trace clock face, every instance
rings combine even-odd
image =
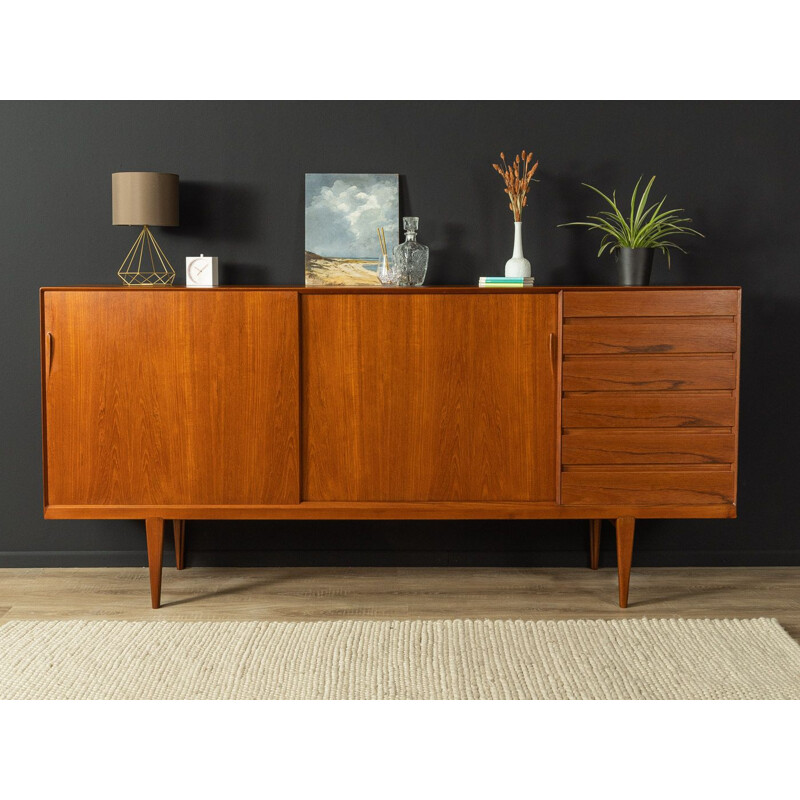
[[[187,270],[190,280],[195,283],[200,283],[210,280],[210,273],[207,274],[210,269],[211,265],[210,259],[202,258],[196,258],[190,262]]]
[[[208,269],[209,265],[208,261],[204,258],[195,258],[189,265],[189,277],[196,283],[200,281],[200,277],[204,271]]]

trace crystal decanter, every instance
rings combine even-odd
[[[416,241],[419,219],[415,217],[403,217],[403,224],[406,237],[405,241],[396,246],[393,251],[393,274],[395,285],[402,286],[418,286],[423,284],[428,266],[429,254],[429,248]]]

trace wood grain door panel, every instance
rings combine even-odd
[[[52,362],[46,388],[47,503],[53,504],[119,505],[295,503],[299,501],[298,338],[298,307],[296,294],[201,290],[137,289],[129,291],[47,291],[44,300],[44,328],[52,337]]]
[[[731,392],[597,392],[568,394],[563,399],[562,424],[564,428],[590,428],[641,427],[648,428],[707,427],[729,427],[735,425],[736,401]]]
[[[621,390],[644,391],[724,389],[733,390],[736,384],[736,364],[731,354],[708,356],[672,356],[626,355],[604,356],[570,356],[563,362],[562,377],[564,391],[608,391]]]
[[[414,295],[379,293],[372,295],[306,295],[302,297],[303,498],[316,501],[554,501],[557,471],[556,374],[551,337],[556,335],[557,299],[556,294]]]
[[[619,354],[694,353],[732,353],[736,351],[737,333],[734,318],[689,317],[685,318],[663,317],[609,317],[605,318],[565,318],[563,350],[564,354]]]

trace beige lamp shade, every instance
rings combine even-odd
[[[118,172],[112,174],[112,225],[178,226],[179,222],[179,175],[171,173],[145,172]]]

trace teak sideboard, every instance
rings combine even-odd
[[[481,289],[469,287],[361,288],[230,287],[211,289],[94,287],[44,288],[40,291],[45,518],[145,519],[153,608],[159,607],[165,521],[173,520],[178,568],[183,567],[184,525],[188,519],[590,519],[590,562],[597,569],[602,519],[615,521],[620,605],[626,607],[636,518],[720,518],[736,516],[740,310],[740,288],[696,287]]]

